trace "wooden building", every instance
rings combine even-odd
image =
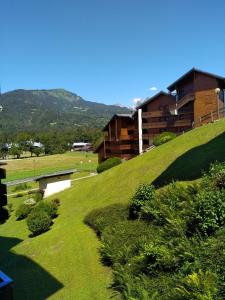
[[[178,114],[182,111],[192,111],[194,119],[194,126],[196,127],[214,120],[224,117],[224,100],[225,78],[217,75],[206,72],[193,68],[169,86],[168,89],[171,93],[175,91],[176,103],[170,107],[171,113]]]
[[[154,137],[159,134],[166,131],[174,132],[178,135],[188,130],[202,125],[206,123],[212,122],[225,116],[224,92],[225,88],[225,78],[217,75],[206,72],[193,68],[178,79],[168,87],[168,93],[162,91],[153,96],[137,107],[133,115],[115,115],[104,128],[105,136],[104,140],[95,151],[99,154],[99,162],[111,157],[115,156],[128,159],[140,154],[152,145]]]
[[[170,110],[170,106],[173,106],[176,102],[176,98],[174,95],[166,93],[162,91],[150,98],[136,108],[140,113],[141,117],[139,117],[139,123],[142,122],[142,150],[147,150],[145,149],[152,145],[154,137],[158,135],[163,132],[168,131],[173,132],[177,135],[187,130],[192,128],[193,120],[193,113],[189,110],[181,110],[178,115],[173,115]]]
[[[137,125],[132,115],[130,114],[115,114],[103,129],[104,134],[104,138],[103,140],[94,152],[98,154],[99,163],[111,157],[118,157],[122,159],[130,159],[138,154],[138,142],[137,137],[138,139]]]

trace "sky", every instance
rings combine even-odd
[[[160,90],[166,90],[167,86],[193,67],[217,74],[225,77],[225,0],[0,0],[0,81],[2,92],[18,89],[44,89],[63,88],[79,95],[87,100],[100,102],[108,104],[119,104],[129,106],[138,99],[145,99],[152,96]]]

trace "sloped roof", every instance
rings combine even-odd
[[[204,74],[209,76],[212,77],[216,78],[225,82],[225,78],[223,77],[212,73],[206,72],[196,68],[193,68],[191,69],[183,75],[177,79],[177,80],[167,87],[168,90],[171,91],[175,90],[175,88],[176,84],[192,74],[192,73],[196,72]]]
[[[156,99],[160,96],[162,95],[167,96],[172,96],[172,95],[163,91],[161,91],[159,92],[153,96],[147,99],[142,103],[138,106],[137,105],[136,110],[139,109],[150,102],[154,101]]]
[[[105,126],[102,131],[105,131],[107,128],[110,122],[116,117],[127,118],[131,118],[132,120],[132,114],[114,114],[113,116]]]

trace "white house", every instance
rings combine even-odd
[[[44,191],[44,198],[64,190],[71,187],[71,175],[77,171],[75,169],[72,169],[70,170],[61,171],[54,173],[41,176],[40,176],[35,180],[39,182],[39,189]]]

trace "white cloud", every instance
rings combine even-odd
[[[132,101],[132,105],[133,103],[132,108],[133,109],[135,109],[137,105],[138,106],[140,103],[141,105],[142,99],[140,98],[134,98]]]
[[[157,91],[158,90],[157,87],[153,86],[148,89],[151,91]]]
[[[135,98],[131,101],[135,104],[137,104],[142,101],[141,98]]]

